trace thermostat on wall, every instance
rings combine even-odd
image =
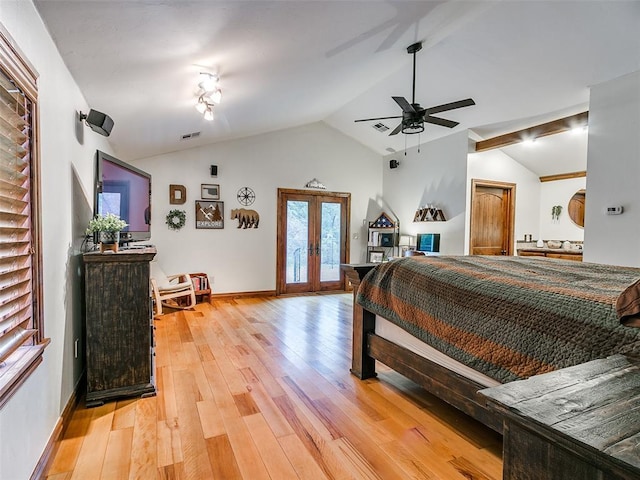
[[[606,210],[606,214],[609,215],[618,215],[623,213],[623,207],[621,206],[613,206],[611,207],[607,207]]]

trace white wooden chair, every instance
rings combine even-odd
[[[156,306],[156,315],[161,315],[163,305],[171,308],[190,309],[194,307],[196,303],[195,291],[189,274],[185,273],[172,275],[166,275],[156,261],[150,262],[151,274],[151,282],[153,294]],[[183,298],[187,296],[189,300],[187,305],[182,305],[178,302],[167,303],[166,300]]]

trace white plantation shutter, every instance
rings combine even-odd
[[[0,27],[0,406],[4,403],[32,370],[40,363],[42,352],[48,341],[43,338],[41,326],[39,280],[39,242],[38,227],[39,223],[36,133],[37,95],[33,70],[20,56],[15,46],[4,30]]]
[[[31,239],[30,222],[31,218],[30,187],[30,122],[31,102],[24,96],[4,73],[0,71],[0,362],[2,362],[23,343],[38,331],[31,327],[32,284],[31,271]]]

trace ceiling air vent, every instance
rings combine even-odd
[[[377,123],[373,125],[373,128],[380,132],[385,132],[383,131],[389,130],[389,127],[382,123]]]
[[[197,138],[199,135],[200,137],[201,132],[197,131],[199,132],[194,132],[186,134],[184,134],[181,136],[181,140],[187,140]]]

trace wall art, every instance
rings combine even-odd
[[[254,210],[241,208],[239,209],[232,209],[230,219],[238,219],[238,228],[258,228],[259,222],[259,214]]]
[[[177,205],[184,204],[186,201],[187,196],[186,195],[186,188],[184,185],[170,184],[169,187],[169,203],[173,205]]]
[[[195,202],[196,224],[196,229],[224,229],[224,202],[216,201],[199,200]]]
[[[220,188],[219,184],[201,184],[201,199],[206,200],[220,200]]]

